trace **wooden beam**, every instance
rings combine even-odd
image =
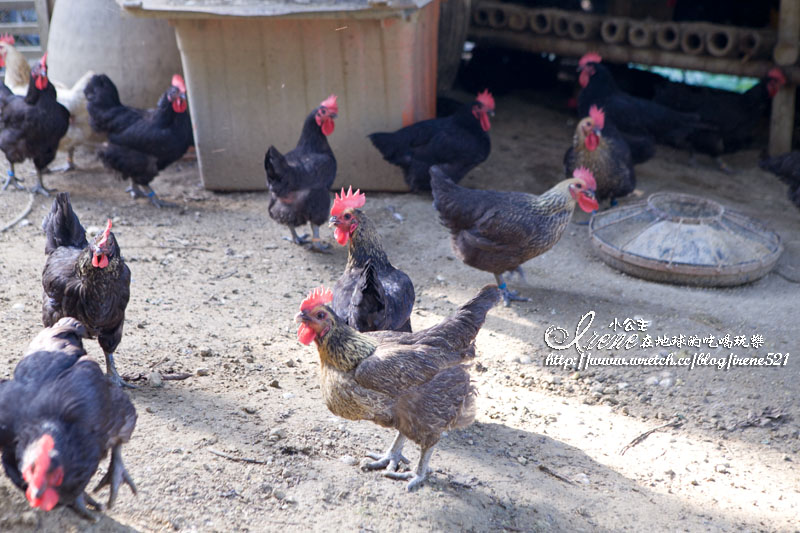
[[[34,5],[37,15],[37,22],[38,22],[40,45],[43,50],[47,50],[47,42],[49,33],[50,15],[49,6],[47,0],[34,0]]]
[[[7,23],[0,23],[0,33],[9,33],[13,35],[31,35],[29,34],[38,35],[39,33],[39,27],[37,22],[9,22]]]
[[[626,63],[631,62],[652,65],[660,65],[669,67],[762,78],[774,64],[770,61],[762,60],[743,62],[734,58],[724,58],[705,55],[690,55],[651,48],[638,49],[625,45],[614,45],[596,41],[576,41],[566,38],[561,38],[550,35],[539,35],[532,33],[520,33],[505,29],[497,29],[472,26],[467,37],[478,44],[511,48],[533,52],[553,53],[557,55],[579,57],[588,51],[596,51],[607,61],[615,63]],[[786,76],[793,83],[800,83],[800,65],[782,67]]]
[[[769,155],[777,155],[790,151],[792,147],[792,138],[794,126],[795,110],[795,95],[798,82],[797,78],[792,78],[776,95],[772,100],[770,127]],[[781,0],[780,5],[778,32],[778,40],[774,52],[774,61],[784,68],[795,63],[798,58],[798,42],[800,38],[800,0]]]

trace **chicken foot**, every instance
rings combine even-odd
[[[124,465],[121,454],[121,444],[118,444],[113,447],[108,470],[93,491],[97,492],[103,487],[108,485],[110,489],[109,497],[107,506],[110,510],[115,502],[118,493],[119,487],[123,482],[129,486],[134,495],[137,494],[137,489],[131,477],[127,471]]]
[[[311,224],[312,232],[313,236],[311,240],[311,246],[310,250],[314,252],[321,253],[332,253],[328,250],[331,248],[331,245],[323,242],[320,237],[320,226],[318,226]]]
[[[287,237],[283,237],[283,239],[295,243],[293,244],[302,245],[308,244],[308,234],[303,234],[302,236],[298,236],[295,228],[290,226],[289,228],[291,232],[291,238]]]
[[[126,189],[126,192],[129,192],[133,198],[148,198],[154,206],[159,208],[166,207],[170,208],[178,206],[176,204],[162,200],[158,197],[153,189],[148,185],[144,185],[145,190],[143,191],[138,184],[132,182],[131,186]]]
[[[37,184],[32,187],[30,193],[36,193],[41,194],[44,196],[49,197],[51,192],[58,192],[54,189],[46,189],[43,184],[43,174],[42,170],[37,168],[36,170],[37,174]]]
[[[412,472],[385,472],[384,476],[397,480],[410,480],[406,487],[409,492],[414,490],[424,482],[429,472],[429,463],[433,450],[433,446],[427,448],[421,449],[421,455],[416,469]]]
[[[106,365],[106,373],[109,379],[116,385],[122,388],[127,388],[136,389],[137,387],[124,381],[119,374],[115,366],[114,360],[114,356],[113,352],[105,353]]]
[[[525,302],[530,301],[530,298],[522,297],[516,292],[509,290],[501,274],[495,274],[495,277],[498,287],[501,291],[504,302],[504,307],[510,307],[512,301],[520,301]]]
[[[390,447],[383,455],[371,452],[367,454],[368,457],[377,461],[368,463],[364,467],[365,470],[375,470],[384,469],[388,472],[394,473],[402,462],[409,465],[410,461],[402,455],[402,449],[407,438],[398,431],[397,435]]]
[[[68,506],[77,514],[83,518],[95,523],[100,519],[96,515],[87,509],[87,504],[99,511],[103,510],[102,504],[99,503],[90,496],[84,492],[75,499],[75,501]]]
[[[13,185],[16,189],[21,190],[25,189],[22,183],[22,179],[16,177],[14,170],[14,166],[15,165],[11,164],[7,176],[6,180],[0,190],[4,191],[7,190],[10,185]]]

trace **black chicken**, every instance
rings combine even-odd
[[[305,120],[300,138],[295,148],[285,155],[281,154],[274,146],[270,146],[265,156],[264,164],[270,193],[269,214],[276,221],[289,227],[292,236],[290,240],[299,245],[308,244],[307,235],[298,236],[294,228],[310,222],[312,230],[311,251],[324,252],[330,246],[322,244],[319,233],[319,227],[327,221],[330,204],[329,190],[335,179],[337,166],[336,160],[327,140],[327,136],[333,133],[335,126],[334,120],[338,115],[337,97],[332,95],[309,114]]]
[[[191,121],[187,108],[186,90],[183,78],[177,74],[173,76],[171,85],[161,97],[155,109],[141,110],[121,104],[116,86],[105,74],[93,76],[84,91],[86,97],[91,126],[95,131],[108,134],[108,144],[98,154],[106,167],[119,173],[123,179],[131,179],[131,186],[127,190],[134,198],[147,197],[156,207],[173,207],[176,205],[159,199],[149,184],[159,172],[182,157],[194,142]]]
[[[343,188],[341,194],[336,196],[331,212],[330,225],[335,227],[334,235],[339,245],[349,244],[348,261],[344,272],[334,287],[333,311],[352,327],[362,332],[382,330],[411,331],[410,316],[415,299],[414,288],[409,276],[392,266],[382,246],[376,227],[360,208],[366,203],[365,195],[350,188],[346,194]]]
[[[95,516],[86,508],[87,503],[100,511],[101,506],[84,491],[102,459],[111,450],[111,457],[108,471],[94,491],[108,485],[110,489],[108,508],[114,505],[120,484],[127,483],[135,495],[136,488],[122,461],[121,446],[131,438],[137,418],[134,406],[125,394],[105,377],[97,363],[86,357],[81,339],[87,336],[87,329],[74,318],[63,318],[53,326],[42,331],[31,344],[15,370],[13,380],[0,383],[0,445],[3,467],[14,484],[24,491],[31,506],[49,511],[59,504],[69,506],[84,517],[95,520]]]
[[[688,137],[699,130],[715,129],[713,125],[705,124],[697,114],[679,112],[656,102],[634,97],[620,90],[610,73],[601,63],[602,59],[598,54],[591,52],[584,55],[579,62],[579,81],[582,88],[578,100],[578,112],[580,117],[587,116],[592,105],[603,108],[607,116],[622,133],[631,148],[634,163],[642,162],[641,151],[647,150],[654,153],[654,148],[648,146],[648,140],[671,145],[679,148],[690,149]]]
[[[789,199],[800,209],[800,151],[795,151],[787,153],[771,157],[764,157],[758,163],[761,168],[774,174],[789,186],[788,193]]]
[[[421,121],[391,133],[372,133],[368,137],[387,161],[403,169],[405,181],[412,191],[431,190],[429,168],[436,164],[458,183],[469,171],[488,158],[491,150],[491,144],[488,132],[490,128],[490,116],[494,115],[495,102],[488,90],[478,94],[475,101],[461,106],[459,110],[447,117]]]
[[[760,82],[743,94],[704,87],[693,87],[679,83],[665,83],[657,89],[654,101],[682,112],[696,113],[704,123],[714,125],[715,129],[700,129],[691,133],[687,139],[693,150],[715,157],[720,169],[729,173],[729,167],[722,161],[721,156],[726,153],[731,153],[747,148],[752,142],[755,131],[766,111],[770,101],[786,83],[786,78],[780,69],[773,67]]]
[[[59,193],[54,201],[50,212],[45,218],[42,226],[46,236],[46,260],[42,280],[44,290],[42,311],[44,326],[51,326],[64,317],[74,317],[85,325],[90,336],[97,337],[105,355],[107,371],[112,381],[121,385],[127,385],[121,380],[114,363],[114,352],[121,341],[126,307],[129,300],[131,273],[123,259],[109,220],[106,229],[90,243],[86,240],[85,231],[71,206],[68,193]]]
[[[37,171],[37,185],[33,187],[32,191],[48,196],[49,192],[42,184],[42,172],[55,158],[60,139],[67,133],[70,121],[70,113],[65,107],[57,102],[55,88],[47,78],[46,53],[39,62],[31,69],[28,91],[25,97],[14,95],[6,85],[0,83],[0,148],[5,154],[10,166],[7,179],[2,187],[4,191],[12,184],[21,189],[20,179],[16,177],[14,165],[31,158]]]

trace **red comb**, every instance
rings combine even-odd
[[[112,220],[108,219],[106,228],[104,231],[102,239],[97,243],[97,246],[100,247],[104,245],[107,241],[110,232],[112,227]]]
[[[186,93],[186,88],[185,83],[183,77],[179,74],[173,74],[171,85],[179,89],[182,93]]]
[[[591,105],[589,112],[589,115],[594,123],[596,127],[602,130],[604,126],[605,115],[603,110],[595,105]]]
[[[774,67],[768,71],[767,75],[769,78],[773,78],[780,82],[780,83],[785,85],[787,81],[785,76],[781,69]]]
[[[586,66],[586,64],[591,63],[602,63],[602,57],[596,52],[589,52],[583,55],[579,61],[579,66],[582,67]]]
[[[592,173],[588,168],[584,167],[580,167],[575,169],[573,173],[573,177],[579,179],[584,182],[586,187],[592,190],[596,190],[597,186],[596,181]]]
[[[320,106],[327,108],[332,113],[338,114],[337,95],[331,94],[327,99],[321,102]]]
[[[478,93],[476,100],[489,109],[494,111],[495,106],[495,102],[493,97],[487,89],[482,92]]]
[[[366,199],[365,194],[360,192],[360,188],[353,193],[351,185],[346,194],[343,187],[340,194],[336,194],[331,212],[330,211],[331,216],[339,216],[344,211],[349,208],[361,208],[365,203]]]
[[[325,289],[323,285],[310,291],[305,300],[301,303],[300,308],[301,312],[313,309],[315,307],[321,304],[327,304],[331,302],[333,298],[333,292],[329,289]]]
[[[45,52],[39,63],[40,63],[41,66],[46,69],[47,63],[47,52]]]
[[[6,33],[1,36],[0,37],[0,42],[4,42],[8,44],[13,45],[15,44],[15,40],[13,36],[8,33]]]

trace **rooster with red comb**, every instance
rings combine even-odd
[[[576,168],[572,176],[538,196],[529,193],[469,189],[456,185],[439,167],[433,166],[431,172],[434,206],[439,213],[440,222],[450,230],[452,248],[457,256],[467,265],[493,274],[503,295],[505,305],[509,306],[512,301],[529,301],[508,289],[503,276],[507,271],[517,273],[524,280],[521,264],[550,250],[560,239],[577,204],[583,211],[592,212],[599,207],[593,193],[597,185],[591,171],[585,168]]]
[[[427,478],[433,448],[444,431],[471,425],[475,414],[475,390],[471,382],[467,364],[476,356],[475,339],[489,311],[499,300],[500,294],[496,286],[485,286],[475,297],[437,325],[414,333],[389,331],[361,333],[351,327],[328,306],[336,296],[323,288],[316,289],[303,301],[295,318],[298,323],[298,340],[305,345],[315,343],[320,359],[320,375],[322,395],[330,412],[351,420],[368,420],[385,427],[398,430],[394,441],[384,454],[367,454],[376,461],[364,465],[367,470],[383,470],[386,477],[408,481],[407,490],[413,490]],[[414,471],[398,472],[403,463],[410,462],[401,454],[406,440],[411,440],[420,446],[420,459]]]
[[[42,226],[46,236],[46,261],[42,277],[44,291],[42,311],[44,326],[51,326],[64,317],[72,317],[81,320],[92,338],[96,336],[105,355],[107,372],[111,381],[119,385],[129,386],[119,377],[114,360],[114,352],[121,341],[126,309],[129,300],[131,272],[122,257],[115,235],[111,232],[112,221],[108,220],[105,230],[96,236],[91,243],[86,240],[85,231],[72,208],[68,193],[59,193],[53,202],[50,213],[45,217]]]
[[[277,222],[290,228],[291,236],[290,241],[299,245],[308,244],[308,235],[299,236],[294,228],[309,223],[312,229],[311,252],[327,252],[329,246],[321,241],[319,227],[327,221],[330,204],[329,190],[335,179],[337,166],[335,157],[326,138],[334,132],[339,109],[336,96],[332,95],[317,106],[305,119],[300,137],[295,148],[284,155],[271,145],[265,155],[264,164],[270,194],[269,211],[270,217]]]
[[[137,489],[122,460],[121,446],[130,440],[136,421],[136,411],[128,397],[104,376],[98,364],[86,356],[82,341],[87,335],[87,329],[74,318],[63,318],[54,325],[40,332],[30,345],[14,372],[13,380],[0,383],[0,448],[4,469],[13,483],[23,490],[31,507],[50,512],[56,505],[68,506],[85,518],[96,521],[97,517],[86,508],[87,504],[100,511],[103,507],[84,491],[103,457],[110,451],[111,458],[107,472],[95,489],[110,486],[108,508],[113,507],[121,484],[127,484],[135,494]]]
[[[366,201],[366,196],[358,190],[354,193],[351,186],[346,193],[344,189],[335,198],[330,214],[330,226],[334,228],[335,239],[342,246],[348,245],[348,261],[343,274],[336,283],[334,290],[333,308],[337,315],[358,331],[375,331],[380,330],[411,331],[410,316],[415,299],[414,287],[409,277],[390,263],[383,247],[375,225],[361,209]]]
[[[610,198],[612,206],[616,205],[616,198],[625,196],[633,191],[636,183],[631,152],[625,140],[614,129],[606,128],[604,111],[596,106],[591,106],[588,116],[582,119],[576,127],[572,145],[566,152],[564,158],[565,173],[568,178],[581,166],[590,170],[597,184],[595,195],[599,201]]]
[[[474,101],[463,105],[453,114],[447,117],[422,121],[405,127],[392,133],[373,133],[369,135],[370,140],[381,153],[385,160],[403,169],[405,181],[412,191],[431,190],[429,169],[434,165],[438,165],[456,181],[461,180],[468,172],[488,158],[491,150],[489,131],[491,126],[489,117],[494,115],[495,101],[487,89],[478,94]]]

